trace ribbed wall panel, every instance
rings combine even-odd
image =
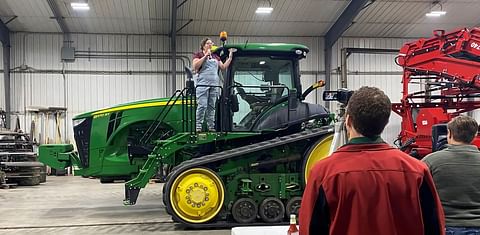
[[[33,114],[26,112],[26,108],[31,106],[54,107],[67,107],[67,136],[71,136],[71,118],[80,113],[131,101],[160,97],[165,97],[167,93],[165,89],[166,79],[172,79],[168,73],[170,66],[170,60],[154,58],[143,59],[131,58],[133,52],[161,52],[168,56],[169,46],[169,39],[163,36],[97,35],[73,34],[71,38],[73,47],[78,51],[85,51],[84,54],[93,53],[98,51],[107,52],[120,52],[131,57],[129,59],[77,58],[75,62],[62,64],[60,58],[60,53],[63,42],[63,36],[58,34],[36,34],[14,33],[12,37],[12,58],[11,67],[15,68],[11,75],[12,101],[12,112],[19,117],[22,129],[29,130]],[[54,122],[52,116],[48,126],[42,124],[49,137],[54,135]],[[66,72],[65,77],[61,74],[63,65]],[[28,69],[24,71],[22,65],[26,65]],[[43,118],[43,122],[47,123],[46,118]],[[3,78],[0,84],[3,86]],[[3,94],[0,101],[4,99]]]
[[[351,54],[347,60],[347,70],[349,74],[347,77],[347,87],[350,89],[357,89],[363,86],[374,86],[383,90],[389,97],[393,103],[400,102],[402,89],[402,74],[401,76],[402,68],[396,65],[394,60],[397,54]],[[341,49],[349,47],[352,48],[368,48],[391,49],[400,49],[404,43],[413,39],[398,39],[392,38],[388,39],[368,38],[341,38],[334,46],[332,58],[332,70],[341,67]],[[399,116],[392,112],[390,120],[382,136],[386,142],[392,143],[396,138],[400,130],[400,120]],[[332,87],[336,88],[340,87],[340,71],[336,70],[334,75],[332,75]],[[356,72],[361,74],[368,73],[371,75],[355,75]],[[418,90],[418,86],[411,86],[412,89]],[[392,73],[397,74],[399,75],[392,75]]]
[[[63,36],[56,34],[37,34],[17,33],[13,33],[11,36],[11,42],[12,46],[11,51],[12,58],[11,65],[12,69],[18,69],[23,64],[28,65],[29,68],[33,70],[61,69],[60,56],[60,50],[63,40]]]

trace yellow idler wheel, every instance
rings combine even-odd
[[[174,213],[180,218],[187,222],[196,224],[206,222],[214,218],[218,214],[222,207],[224,202],[224,187],[220,178],[214,172],[209,169],[203,168],[192,168],[180,174],[173,182],[170,192],[170,201]]]
[[[306,156],[307,157],[303,167],[304,171],[305,183],[306,183],[310,174],[310,171],[317,162],[322,160],[328,157],[330,147],[333,141],[333,134],[332,134],[324,137],[323,137],[313,145],[312,146],[307,153]]]

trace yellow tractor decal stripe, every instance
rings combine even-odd
[[[98,111],[93,113],[93,116],[114,112],[132,109],[142,108],[149,107],[160,106],[164,106],[168,104],[168,101],[162,101],[160,102],[155,102],[138,104],[126,105],[126,106],[110,108]],[[171,102],[169,103],[177,105],[178,104],[182,104],[182,101],[177,101],[175,103]],[[190,102],[185,101],[186,104]]]

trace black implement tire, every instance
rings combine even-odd
[[[32,186],[39,185],[40,183],[40,176],[35,176],[33,177],[22,179],[18,181],[18,185],[23,186]]]
[[[40,183],[45,183],[46,181],[47,171],[46,173],[47,169],[46,166],[42,166],[44,167],[40,167]]]
[[[104,184],[114,183],[114,178],[112,177],[100,177],[100,181],[103,185]]]

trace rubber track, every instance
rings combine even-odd
[[[265,226],[288,224],[288,222],[282,223],[262,223],[257,222],[249,224],[237,223],[233,221],[213,221],[213,223],[209,223],[197,224],[187,223],[177,216],[173,211],[170,203],[169,192],[174,180],[170,179],[175,179],[183,172],[189,169],[218,161],[220,161],[251,153],[260,151],[271,148],[285,145],[291,143],[311,138],[333,133],[333,128],[330,126],[306,130],[301,132],[264,141],[257,143],[248,145],[233,149],[215,153],[186,161],[176,166],[168,176],[164,188],[163,200],[166,206],[167,212],[171,215],[173,220],[183,223],[183,225],[192,228],[198,228],[202,229],[209,228],[228,228],[238,226]]]

